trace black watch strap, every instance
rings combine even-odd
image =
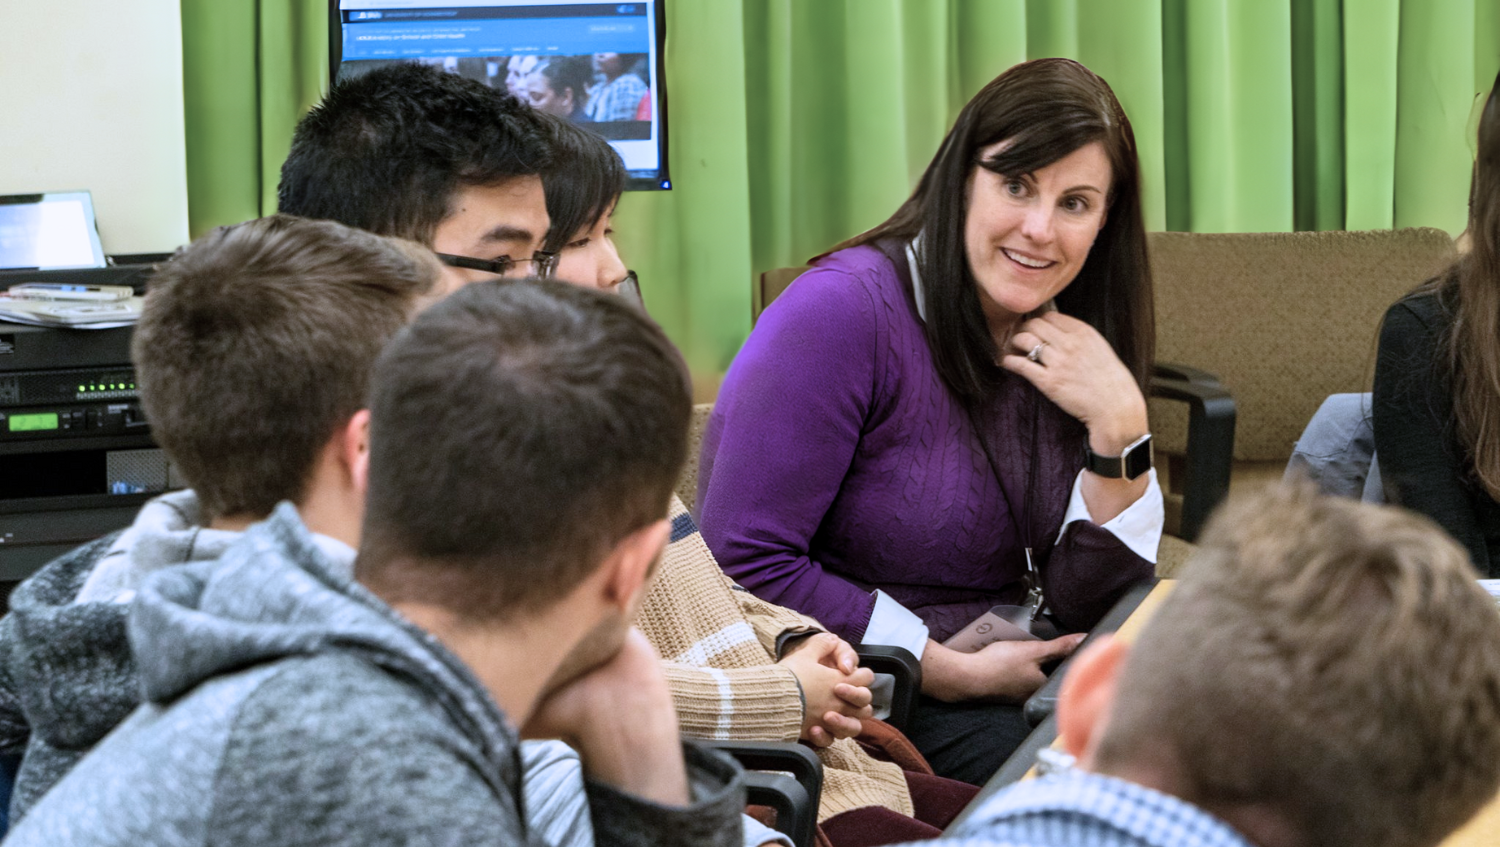
[[[1086,450],[1086,469],[1103,478],[1134,480],[1148,472],[1153,465],[1154,453],[1151,435],[1148,433],[1127,446],[1120,456],[1116,457],[1101,456],[1090,449]]]

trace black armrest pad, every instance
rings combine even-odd
[[[1226,410],[1232,418],[1234,407],[1232,395],[1221,385],[1215,382],[1207,383],[1157,375],[1150,379],[1150,396],[1185,402],[1206,404],[1214,417],[1225,417]]]
[[[1236,408],[1232,396],[1218,383],[1154,376],[1151,381],[1150,396],[1189,403],[1189,423],[1180,535],[1184,540],[1195,541],[1213,508],[1227,495],[1233,459]]]
[[[1213,373],[1194,367],[1179,363],[1158,361],[1153,364],[1153,376],[1180,380],[1203,385],[1217,386],[1221,384],[1220,379]]]
[[[822,762],[811,749],[797,743],[741,741],[703,741],[706,746],[728,753],[747,770],[748,802],[771,807],[778,813],[775,829],[789,836],[800,847],[814,843],[823,774]]]
[[[816,753],[802,744],[786,742],[771,742],[724,740],[700,742],[730,755],[748,770],[789,772],[801,782],[816,781],[820,786],[822,775],[822,764]]]
[[[1089,633],[1076,651],[1061,663],[1051,674],[1046,683],[1027,700],[1023,707],[1023,713],[1029,725],[1036,727],[1040,725],[1055,712],[1058,693],[1074,656],[1089,645],[1098,635],[1115,633],[1133,613],[1158,582],[1154,577],[1131,587]]]
[[[861,665],[877,673],[889,674],[895,678],[894,692],[890,715],[886,722],[899,729],[905,727],[916,710],[921,691],[922,673],[920,662],[910,651],[899,647],[876,645],[858,645],[856,649]]]
[[[812,847],[816,842],[817,806],[798,781],[781,773],[750,772],[745,775],[748,804],[772,808],[776,814],[773,828],[787,836],[799,847]]]

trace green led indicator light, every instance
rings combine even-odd
[[[86,390],[85,386],[81,385],[77,388],[79,392],[83,392]]]

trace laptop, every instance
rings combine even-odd
[[[24,195],[0,195],[0,270],[39,270],[106,267],[106,261],[97,230],[91,196],[88,191],[62,191]]]

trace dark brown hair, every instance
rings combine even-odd
[[[143,405],[154,436],[197,495],[207,516],[267,515],[280,500],[300,501],[318,454],[339,427],[364,405],[372,367],[383,344],[406,323],[417,298],[432,288],[440,273],[435,259],[424,248],[336,224],[278,215],[212,231],[183,249],[153,275],[132,350]]]
[[[983,314],[975,280],[968,265],[964,244],[967,186],[976,166],[1006,177],[1030,174],[1093,142],[1101,142],[1111,163],[1112,178],[1107,220],[1077,277],[1056,299],[1060,311],[1092,324],[1108,341],[1144,388],[1154,354],[1154,308],[1140,195],[1139,164],[1131,126],[1108,84],[1081,64],[1067,59],[1042,59],[1013,66],[983,88],[965,106],[911,196],[885,223],[835,247],[834,251],[892,237],[910,240],[921,232],[923,240],[917,262],[925,288],[925,331],[940,377],[959,397],[971,402],[986,396],[1004,373],[995,363],[998,351]],[[981,148],[1010,139],[1008,148],[981,162]]]
[[[373,397],[369,490],[357,576],[389,602],[420,602],[441,606],[469,620],[495,620],[546,608],[575,588],[622,538],[667,516],[669,499],[685,458],[692,394],[684,362],[658,326],[623,298],[562,283],[533,281],[473,283],[426,311],[395,339],[380,359]]]
[[[381,234],[399,236],[430,245],[439,224],[452,213],[454,196],[466,186],[489,186],[540,173],[550,162],[545,128],[539,113],[502,90],[427,66],[402,61],[340,82],[298,123],[277,189],[280,212],[334,221]]]
[[[542,176],[550,224],[543,248],[547,252],[559,252],[582,230],[595,224],[620,198],[626,182],[626,172],[620,156],[605,139],[562,118],[546,115],[551,131],[552,165]]]
[[[1479,119],[1477,157],[1471,185],[1468,228],[1472,248],[1430,287],[1439,289],[1455,314],[1443,348],[1447,369],[1452,374],[1454,415],[1457,438],[1472,463],[1474,478],[1492,498],[1500,499],[1500,74]]]

